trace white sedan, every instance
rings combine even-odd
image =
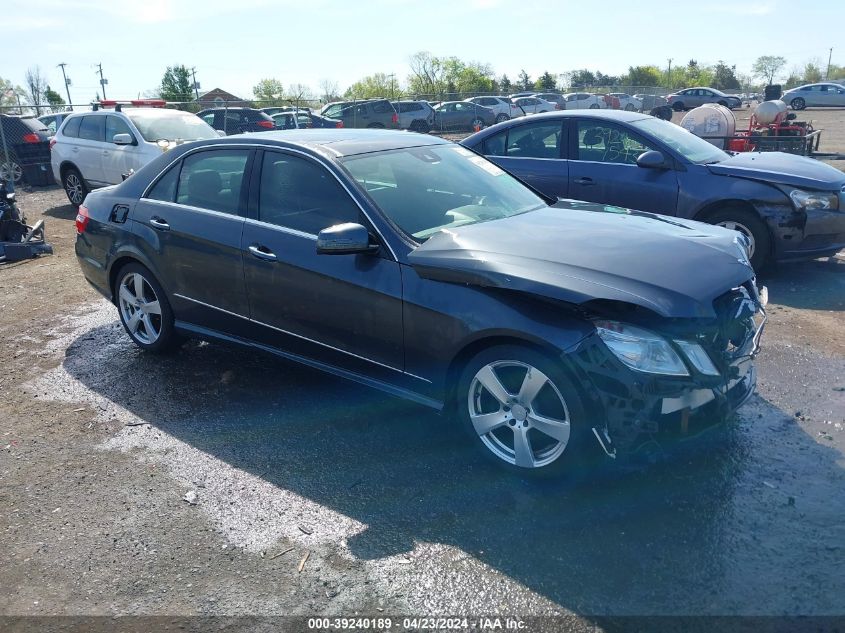
[[[605,109],[606,105],[603,99],[594,94],[582,92],[577,93],[568,93],[563,95],[566,105],[566,110],[585,109]]]
[[[518,106],[527,114],[535,114],[555,111],[558,107],[557,104],[535,97],[529,97],[531,96],[512,99],[513,103]]]
[[[620,103],[620,108],[629,111],[638,111],[643,109],[642,101],[633,96],[626,93],[610,93],[609,96],[618,98]]]

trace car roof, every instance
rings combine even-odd
[[[451,145],[451,142],[438,137],[402,131],[373,129],[339,128],[322,129],[318,128],[241,134],[223,138],[210,140],[212,144],[225,144],[241,142],[245,139],[252,141],[268,142],[283,147],[295,146],[325,154],[341,157],[393,149],[435,145]]]
[[[548,119],[561,119],[579,117],[579,118],[623,122],[632,122],[654,118],[646,114],[622,110],[583,109],[585,110],[558,110],[509,120],[494,125],[472,135],[467,138],[485,138],[503,129],[532,123]]]

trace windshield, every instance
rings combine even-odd
[[[728,154],[715,146],[673,123],[654,118],[649,118],[633,122],[632,125],[645,133],[658,139],[680,154],[692,163],[703,164],[720,162],[729,158]]]
[[[134,112],[130,111],[126,113],[145,140],[149,142],[155,142],[159,140],[178,141],[188,141],[217,138],[218,134],[206,123],[194,114],[178,112],[168,110],[152,112],[139,110]]]
[[[392,150],[351,157],[343,160],[344,166],[388,217],[403,231],[418,241],[423,241],[439,230],[508,217],[548,206],[547,202],[514,178],[486,159],[458,146],[444,145]]]

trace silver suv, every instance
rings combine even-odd
[[[402,129],[406,129],[417,132],[426,133],[430,130],[434,123],[435,117],[435,113],[430,104],[426,101],[407,100],[403,101],[392,102],[392,105],[398,114],[399,120],[399,125]]]

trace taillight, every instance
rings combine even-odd
[[[399,119],[398,120],[398,115],[394,112],[392,116],[392,123],[397,124]]]
[[[56,141],[55,137],[54,137],[50,139],[49,144],[49,148],[52,150],[57,141]]]
[[[344,126],[344,124],[342,120],[338,120],[336,124],[336,128],[343,128]]]
[[[559,103],[555,103],[555,109],[560,111],[561,107]]]
[[[22,138],[25,143],[39,143],[41,140],[38,134],[30,133],[23,136]]]
[[[259,127],[267,129],[273,129],[274,125],[273,121],[269,120],[260,120],[256,123],[258,127]]]
[[[82,234],[86,230],[89,219],[89,215],[87,207],[83,206],[80,206],[76,218],[75,222],[77,234]]]

